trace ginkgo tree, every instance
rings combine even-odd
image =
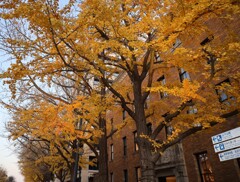
[[[90,95],[92,88],[88,82],[92,76],[86,73],[88,69],[85,63],[75,68],[69,66],[66,60],[76,60],[74,53],[70,51],[69,56],[65,54],[64,63],[56,59],[51,46],[47,52],[46,46],[38,44],[41,47],[30,48],[27,42],[32,41],[36,38],[41,38],[38,40],[43,40],[42,32],[31,32],[27,31],[26,21],[22,22],[15,19],[10,19],[13,21],[4,22],[7,30],[2,36],[8,39],[3,49],[12,55],[18,61],[12,65],[16,72],[14,74],[15,79],[4,80],[9,84],[15,100],[20,105],[16,106],[16,103],[6,104],[5,105],[13,115],[14,120],[8,128],[11,133],[12,139],[21,138],[32,140],[43,140],[50,143],[53,146],[51,151],[54,155],[43,157],[51,159],[56,153],[67,162],[71,175],[73,179],[74,167],[74,156],[71,154],[76,152],[76,140],[80,140],[89,146],[93,150],[99,161],[104,161],[99,164],[99,172],[105,174],[103,181],[107,180],[107,157],[106,138],[100,136],[104,134],[105,120],[99,115],[106,106],[103,99],[93,92],[90,100],[85,97],[79,97],[77,96]],[[20,47],[13,47],[11,48],[7,46],[8,42],[12,36],[22,42]],[[84,134],[76,127],[81,119],[87,121],[81,126],[84,131]],[[48,8],[46,14],[46,19],[51,16],[48,11],[53,8],[53,4],[45,4]],[[62,9],[62,13],[69,14],[69,8],[68,5]],[[56,160],[49,160],[47,164],[55,166]],[[27,49],[29,48],[33,50],[20,53],[20,49]],[[100,147],[96,147],[97,140],[99,140]],[[31,52],[34,50],[36,56],[35,59]],[[74,19],[67,17],[69,20],[68,24]],[[10,69],[4,74],[6,75],[11,72]],[[84,104],[84,98],[89,104]],[[40,8],[41,3],[35,5]],[[44,39],[50,41],[55,44],[51,39]],[[98,154],[97,149],[99,149],[101,155]],[[92,108],[103,108],[95,110]],[[40,61],[38,66],[36,61]],[[22,67],[19,71],[18,66]],[[63,146],[68,144],[69,147]],[[73,3],[69,2],[69,6]],[[66,149],[71,150],[66,152]],[[54,86],[58,88],[53,89]],[[59,165],[63,167],[66,165]]]
[[[19,165],[22,173],[26,182],[35,181],[47,181],[54,180],[54,176],[50,169],[50,165],[46,163],[42,162],[38,162],[38,165],[36,161],[39,161],[40,158],[42,158],[42,154],[49,150],[45,149],[48,148],[44,144],[44,142],[37,142],[29,141],[29,143],[21,141],[22,145],[20,149],[19,156]],[[59,181],[64,181],[64,175],[62,177],[58,177]],[[38,143],[39,145],[36,144]]]
[[[1,182],[5,182],[7,179],[7,174],[6,170],[2,167],[0,167],[0,180]]]
[[[80,95],[72,102],[66,103],[60,102],[50,97],[53,93],[53,87],[51,94],[47,93],[42,90],[43,94],[39,93],[38,87],[33,87],[33,85],[28,85],[22,84],[16,91],[20,91],[20,95],[16,94],[17,102],[7,104],[7,103],[2,102],[12,114],[12,120],[8,125],[7,129],[11,133],[10,138],[17,141],[24,150],[31,148],[31,150],[38,154],[33,161],[25,161],[21,162],[26,177],[32,177],[31,174],[27,175],[27,172],[31,172],[31,165],[41,166],[48,165],[50,171],[61,180],[63,175],[59,174],[65,171],[66,175],[65,178],[73,178],[75,162],[75,153],[79,153],[84,154],[85,152],[82,147],[84,147],[76,143],[84,143],[94,152],[98,160],[103,160],[104,156],[102,149],[97,145],[104,134],[100,126],[102,120],[99,116],[108,106],[106,102],[110,103],[111,99],[105,102],[101,98],[99,94],[92,93],[90,98]],[[79,164],[83,169],[90,161],[90,166],[94,164],[84,156],[80,158]],[[41,179],[40,173],[36,178],[36,180]],[[36,177],[38,171],[32,171]],[[21,159],[25,159],[23,155],[27,153],[22,153]],[[101,156],[98,153],[97,149],[99,149]],[[65,95],[70,97],[70,93]],[[43,150],[41,153],[35,152]],[[41,146],[41,150],[37,149]],[[63,98],[64,93],[61,93]],[[107,169],[101,169],[105,171]]]
[[[101,85],[101,93],[96,97],[103,101],[106,97],[106,90],[111,93],[120,105],[133,120],[137,131],[137,140],[141,163],[142,182],[151,182],[155,180],[154,166],[163,151],[188,136],[202,129],[206,129],[217,123],[222,122],[227,115],[236,113],[239,108],[239,34],[226,25],[239,17],[239,5],[237,1],[231,0],[200,0],[162,1],[156,0],[148,1],[142,0],[134,1],[130,0],[122,1],[99,0],[71,1],[61,9],[57,0],[23,1],[9,1],[0,4],[1,10],[1,17],[4,21],[4,28],[8,31],[4,31],[1,35],[2,41],[1,47],[16,60],[1,76],[10,87],[14,97],[20,80],[31,86],[37,87],[40,92],[47,92],[37,86],[37,82],[47,83],[51,89],[51,84],[55,84],[54,79],[60,77],[72,80],[74,88],[82,88],[79,84],[87,84],[85,77],[86,73],[97,78]],[[217,19],[223,22],[226,26],[224,37],[216,35],[214,41],[210,44],[199,46],[189,46],[185,43],[188,37],[198,37],[207,32],[212,34],[211,26],[204,22],[213,19]],[[186,80],[166,85],[160,85],[155,78],[157,74],[171,70],[186,70],[195,77],[192,81]],[[150,92],[157,92],[166,93],[168,97],[158,102],[152,103],[147,110],[145,106]],[[166,141],[157,141],[158,134],[169,124],[174,128],[172,135],[168,137]],[[218,95],[212,91],[216,89],[220,95],[224,93],[232,97],[224,104],[211,101],[218,100]],[[129,83],[118,81],[112,83],[111,77],[117,72],[124,74]],[[49,97],[49,102],[66,103],[69,98],[59,98],[56,94]],[[198,112],[193,115],[187,115],[185,111],[191,107],[196,107]],[[59,122],[55,122],[60,125],[58,132],[69,131],[68,126]],[[156,126],[152,133],[148,133],[147,122],[151,122]],[[104,121],[103,129],[106,130],[104,110],[100,110],[100,120]],[[215,86],[219,81],[225,77],[233,82],[228,82]],[[74,97],[70,102],[79,104],[81,101]],[[74,117],[72,111],[64,115],[69,118]],[[75,111],[80,110],[86,106],[80,104]],[[182,46],[176,47],[176,42],[182,42]],[[96,116],[90,114],[89,120]],[[63,88],[70,86],[66,84]],[[94,94],[89,96],[95,98]]]

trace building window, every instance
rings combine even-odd
[[[176,39],[176,41],[173,45],[173,46],[170,51],[172,52],[176,51],[174,50],[179,47],[182,43],[179,39]]]
[[[158,178],[158,182],[173,182],[177,181],[175,176],[168,176],[166,177],[160,177]]]
[[[99,78],[95,77],[94,76],[93,83],[93,87],[95,87],[99,86],[100,82]]]
[[[208,159],[207,152],[203,152],[196,155],[196,156],[198,164],[199,170],[201,181],[202,182],[214,182],[214,180],[212,172],[212,168]]]
[[[114,182],[114,177],[113,173],[110,173],[110,182]]]
[[[127,154],[127,141],[126,137],[123,137],[123,155],[126,156]]]
[[[126,118],[126,110],[123,110],[122,115],[123,113],[123,122]]]
[[[124,180],[122,181],[127,182],[128,182],[128,171],[126,170],[124,170]]]
[[[95,156],[89,156],[89,162],[91,162],[95,164],[93,165],[89,165],[89,170],[98,170],[98,165],[97,160]]]
[[[147,96],[144,106],[146,110],[148,108],[148,104],[150,100],[150,95]]]
[[[113,117],[112,119],[111,117],[111,131],[115,130],[114,129]]]
[[[114,158],[114,145],[112,143],[110,146],[110,160],[112,161]]]
[[[154,63],[155,64],[159,64],[163,62],[163,59],[162,61],[159,53],[155,51],[154,58],[155,56]]]
[[[188,111],[187,109],[187,114],[196,114],[197,113],[197,109],[196,106],[189,106]]]
[[[240,158],[237,158],[237,162],[240,169]]]
[[[166,84],[166,80],[164,75],[157,79],[157,81],[161,84],[161,86],[165,86]],[[168,96],[167,92],[160,92],[160,98],[164,98]]]
[[[180,67],[179,72],[180,81],[183,82],[183,80],[187,79],[190,80],[190,77],[189,73],[182,68],[181,69]]]
[[[215,38],[213,37],[215,36],[211,35],[209,36],[203,40],[200,44],[202,46],[206,45],[207,44],[213,40]]]
[[[171,134],[172,136],[173,131],[173,127],[170,125],[165,127],[166,133],[166,137],[170,136]]]
[[[141,181],[141,168],[140,167],[136,167],[135,169],[136,177],[136,181],[139,182]]]
[[[147,134],[150,135],[152,134],[152,123],[147,123]]]
[[[225,80],[219,84],[215,86],[218,88],[216,89],[216,93],[217,93],[219,97],[219,101],[222,103],[224,103],[230,105],[230,99],[233,100],[234,100],[234,97],[232,96],[228,96],[227,93],[222,89],[217,87],[219,87],[220,87],[224,85],[226,85],[226,87],[232,86],[230,85],[230,81],[231,80],[227,79]]]
[[[133,132],[134,138],[134,151],[138,151],[139,149],[137,142],[137,131],[135,131]]]

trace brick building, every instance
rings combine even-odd
[[[211,182],[215,181],[219,182],[223,182],[227,181],[236,182],[240,181],[240,163],[238,159],[235,159],[223,162],[219,162],[218,154],[215,153],[211,139],[212,136],[240,126],[240,117],[238,111],[234,112],[228,117],[226,122],[220,123],[209,129],[198,132],[186,138],[182,141],[166,150],[156,164],[155,171],[158,182]],[[134,124],[124,127],[120,132],[108,139],[109,173],[110,182],[136,182],[140,181],[141,172],[140,171],[140,162],[139,158],[138,147],[135,141],[136,131]],[[207,17],[202,23],[206,24],[211,31],[212,32],[204,32],[196,36],[182,35],[179,42],[176,42],[174,49],[178,46],[189,47],[193,49],[197,48],[206,44],[221,44],[222,41],[228,37],[228,28],[237,36],[237,40],[239,40],[240,30],[239,18],[232,20],[222,20],[212,17]],[[179,82],[183,79],[198,79],[198,75],[191,74],[182,69],[173,68],[163,73],[159,72],[154,78],[163,84],[167,82]],[[112,123],[112,128],[129,118],[124,110],[122,112],[116,111],[112,111],[108,113],[108,118],[110,118]],[[158,99],[161,99],[166,96],[164,92],[159,94],[154,94],[149,97],[147,102],[150,103]],[[165,132],[160,133],[159,139],[165,139],[171,132],[171,128],[166,128]],[[118,82],[131,83],[124,74],[118,78]],[[225,100],[226,95],[220,94],[219,97],[220,102],[226,101]],[[154,124],[149,123],[148,126],[150,132],[155,128]],[[194,108],[188,112],[193,115],[198,110]],[[223,78],[223,82],[228,78]],[[227,81],[232,82],[232,80]],[[214,102],[219,102],[215,100]]]
[[[211,137],[218,134],[240,126],[239,118],[240,118],[238,111],[236,111],[226,117],[227,121],[221,124],[218,124],[210,129],[201,131],[183,140],[183,147],[185,162],[186,167],[189,181],[192,182],[214,181],[221,182],[229,181],[234,182],[240,181],[240,162],[239,158],[222,162],[220,162],[218,155],[214,150],[213,143],[212,145]],[[209,17],[205,19],[204,23],[208,26],[211,31],[211,33],[204,32],[202,35],[190,38],[185,36],[184,39],[183,46],[188,47],[195,47],[210,43],[219,45],[227,39],[229,38],[228,32],[229,28],[235,36],[237,42],[239,41],[240,35],[240,30],[239,17],[235,17],[235,19],[231,20],[223,20],[213,17]],[[214,90],[219,96],[219,102],[223,103],[228,101],[232,97],[224,93],[220,94],[215,90]],[[224,76],[220,82],[229,82],[232,84],[236,84],[233,80],[229,80]],[[233,70],[237,73],[239,70]],[[215,85],[220,84],[217,81]],[[231,68],[231,65],[228,66]]]

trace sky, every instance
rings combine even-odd
[[[8,176],[14,176],[16,180],[16,182],[23,182],[24,180],[19,170],[17,155],[15,151],[13,150],[15,149],[12,143],[7,138],[8,133],[6,132],[5,125],[10,118],[10,117],[7,110],[0,106],[0,166],[6,170]],[[7,55],[0,51],[0,72],[8,67],[11,62],[7,60]],[[2,82],[0,79],[0,99],[6,99],[6,93]]]
[[[0,107],[0,166],[6,169],[8,177],[9,176],[14,176],[16,181],[17,182],[24,182],[24,179],[20,172],[18,164],[17,154],[16,153],[16,149],[13,145],[13,142],[9,141],[6,136],[8,135],[8,134],[5,128],[5,124],[9,121],[10,117],[8,111],[1,106]],[[0,50],[0,72],[6,69],[10,63],[10,61],[6,61],[8,56],[4,55]],[[0,79],[0,99],[6,99],[6,93],[2,82]]]
[[[20,172],[18,166],[18,162],[17,156],[15,151],[14,153],[14,146],[8,140],[8,139],[2,136],[7,134],[5,129],[4,128],[5,123],[9,120],[9,116],[7,112],[7,111],[2,108],[0,108],[0,166],[6,169],[8,176],[14,176],[16,180],[16,182],[22,182],[24,181],[23,177]],[[0,95],[2,92],[1,91],[0,89]]]

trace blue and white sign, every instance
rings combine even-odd
[[[240,137],[230,140],[220,143],[214,145],[214,148],[215,152],[219,152],[235,148],[240,147]]]
[[[238,149],[235,149],[224,152],[218,154],[219,156],[219,158],[221,162],[224,161],[230,160],[233,159],[240,158],[240,148],[236,148]]]
[[[215,144],[226,141],[227,140],[231,140],[229,139],[235,138],[240,136],[240,127],[236,128],[225,132],[223,133],[221,133],[212,137],[212,143]]]

